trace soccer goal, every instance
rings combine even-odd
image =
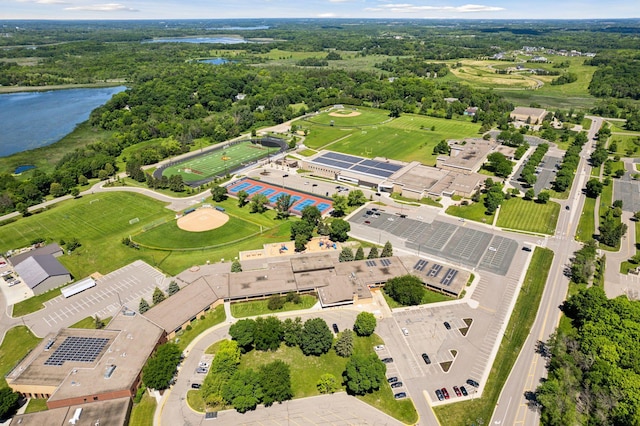
[[[139,222],[139,218],[137,217],[135,218],[134,218],[130,220],[129,219],[129,224],[131,225]]]

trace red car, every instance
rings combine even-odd
[[[457,387],[459,386],[454,386],[453,389],[456,395],[456,396],[460,397],[462,394],[459,388]]]
[[[441,390],[443,394],[445,399],[449,399],[450,397],[446,388],[442,388]]]

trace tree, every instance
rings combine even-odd
[[[358,395],[363,395],[373,391],[379,389],[382,384],[385,380],[386,366],[375,353],[366,355],[355,353],[348,361],[343,375],[348,391],[353,394]]]
[[[177,366],[180,361],[181,351],[175,343],[168,342],[159,346],[155,353],[147,362],[142,372],[142,379],[146,386],[153,389],[160,390],[167,389],[171,380],[175,373]]]
[[[167,292],[168,295],[171,296],[178,292],[180,289],[179,285],[175,281],[171,281],[168,287]]]
[[[450,153],[450,147],[446,140],[441,140],[433,149],[433,154],[442,154],[449,155]]]
[[[488,191],[484,203],[486,210],[486,214],[493,214],[500,205],[504,199],[504,193],[499,185],[493,185]]]
[[[586,186],[585,193],[587,197],[592,198],[597,198],[601,193],[603,188],[603,184],[599,179],[595,178],[591,178],[586,184]]]
[[[265,406],[269,406],[275,402],[281,402],[286,400],[290,400],[293,396],[291,385],[290,370],[289,366],[281,360],[276,360],[259,368],[259,382],[263,392],[262,401]]]
[[[487,156],[488,164],[487,168],[493,171],[497,176],[502,177],[508,177],[512,172],[513,167],[513,163],[509,160],[501,153],[497,152],[493,152]]]
[[[318,391],[322,394],[331,394],[335,392],[339,389],[339,384],[335,376],[329,373],[325,373],[320,376],[320,378],[316,384]]]
[[[300,346],[301,342],[301,338],[303,329],[303,324],[300,317],[297,317],[293,320],[290,318],[285,319],[282,324],[283,338],[285,344],[291,347],[296,346]]]
[[[238,205],[239,207],[243,207],[247,204],[247,200],[249,196],[249,195],[245,190],[241,190],[237,193],[238,201]]]
[[[636,211],[633,216],[634,220],[639,221],[640,221],[640,211]]]
[[[105,326],[105,321],[103,320],[96,314],[94,317],[94,326],[96,330],[103,329]]]
[[[367,199],[364,194],[362,190],[353,190],[349,192],[348,197],[348,205],[353,207],[354,206],[359,206],[364,205],[367,201]]]
[[[236,259],[232,262],[231,268],[231,272],[233,273],[242,272],[242,267],[240,262]]]
[[[267,207],[268,201],[267,197],[263,194],[260,193],[253,196],[250,203],[250,209],[251,213],[262,213],[266,211]]]
[[[290,215],[289,209],[293,205],[294,201],[291,198],[291,194],[282,194],[277,198],[275,206],[276,214],[276,219],[287,219]]]
[[[282,340],[283,334],[281,322],[278,318],[271,316],[265,318],[261,317],[256,318],[254,330],[254,345],[256,350],[265,351],[274,351],[278,349]]]
[[[20,395],[18,392],[14,392],[10,387],[4,387],[0,389],[0,419],[4,420],[14,415],[19,407]]]
[[[222,390],[222,395],[225,401],[233,406],[238,412],[243,413],[249,410],[253,410],[262,399],[262,387],[260,386],[258,374],[250,368],[245,370],[239,370],[233,374]]]
[[[71,193],[72,197],[77,198],[79,196],[80,192],[79,188],[75,187],[74,187],[70,190],[70,195]]]
[[[300,347],[304,355],[320,355],[329,351],[332,346],[333,340],[332,334],[326,322],[321,318],[314,318],[306,321],[304,324],[301,335],[301,343]]]
[[[349,238],[348,233],[350,230],[350,226],[349,222],[342,219],[334,219],[331,223],[331,227],[329,237],[332,241],[340,242],[344,242]]]
[[[154,305],[161,303],[166,297],[165,295],[159,287],[155,287],[153,294],[152,299]]]
[[[376,247],[372,247],[369,252],[367,259],[374,259],[378,258],[378,251]]]
[[[424,288],[420,278],[413,275],[405,275],[403,276],[395,277],[387,281],[384,287],[384,291],[393,299],[400,304],[407,306],[420,304],[424,293]]]
[[[334,345],[334,349],[338,355],[345,358],[350,357],[354,349],[354,340],[353,333],[350,329],[346,329],[340,333]]]
[[[295,251],[298,252],[302,252],[306,250],[306,246],[309,241],[309,239],[306,235],[302,234],[299,234],[295,236],[294,247],[295,245]]]
[[[354,325],[354,330],[358,336],[370,336],[375,330],[377,323],[375,316],[371,313],[367,312],[360,312],[356,318]]]
[[[354,260],[363,260],[364,258],[364,251],[362,246],[359,246],[355,254],[355,256]]]
[[[317,226],[321,219],[321,213],[319,209],[315,205],[313,206],[308,205],[303,208],[301,212],[301,216],[302,220],[310,225],[314,228]]]
[[[241,358],[241,352],[237,340],[222,340],[218,346],[215,356],[211,363],[211,368],[210,368],[212,375],[224,375],[228,378],[237,371]]]
[[[332,213],[334,217],[341,217],[345,215],[348,208],[348,199],[346,196],[340,195],[337,193],[332,195],[333,205],[333,213]]]
[[[550,196],[549,192],[545,191],[541,191],[538,195],[537,198],[538,202],[544,204],[545,204],[549,201],[550,197]]]
[[[150,309],[150,306],[147,301],[143,298],[141,298],[139,305],[139,311],[142,315]]]
[[[354,260],[354,255],[352,249],[349,247],[344,247],[339,256],[339,262],[349,262]]]
[[[227,197],[227,192],[226,188],[218,185],[214,185],[211,189],[210,191],[212,196],[212,199],[217,202],[221,202],[225,200]]]
[[[387,241],[384,246],[380,255],[381,258],[392,257],[393,255],[393,249],[392,244],[388,241]]]
[[[533,200],[535,196],[535,192],[533,188],[529,188],[525,193],[524,198],[526,200]]]
[[[242,352],[246,352],[252,349],[254,341],[254,332],[256,324],[254,320],[250,319],[242,319],[231,325],[229,329],[229,334],[233,340],[237,341],[240,348]]]

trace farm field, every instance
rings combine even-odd
[[[560,204],[551,201],[543,204],[514,197],[503,202],[499,214],[497,222],[498,227],[513,229],[529,232],[547,234],[551,235],[554,233],[560,209]]]
[[[314,117],[315,123],[310,121],[304,121],[303,126],[309,130],[309,135],[304,144],[313,149],[326,149],[370,158],[377,157],[384,157],[404,161],[418,161],[428,165],[434,165],[437,155],[433,155],[433,147],[443,139],[460,139],[479,136],[480,125],[469,121],[449,120],[413,114],[405,114],[400,117],[386,122],[380,121],[376,124],[360,124],[358,128],[350,128],[315,124],[335,118],[325,113],[318,117]],[[371,110],[358,108],[362,115],[357,117],[343,117],[340,121],[358,119],[360,123],[373,122],[386,116],[380,115],[380,110],[372,110],[379,115],[368,115]]]
[[[182,175],[184,182],[198,181],[212,176],[223,175],[243,164],[254,162],[271,154],[277,151],[276,148],[269,148],[246,141],[224,148],[217,149],[210,153],[187,160],[170,166],[163,170],[163,176]]]

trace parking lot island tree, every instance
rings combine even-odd
[[[376,354],[366,354],[354,353],[347,363],[343,376],[348,392],[357,395],[363,395],[373,391],[379,389],[382,384],[385,380],[386,366]]]
[[[370,336],[374,332],[377,325],[377,321],[374,314],[367,312],[360,312],[357,316],[354,325],[354,330],[358,336]]]

